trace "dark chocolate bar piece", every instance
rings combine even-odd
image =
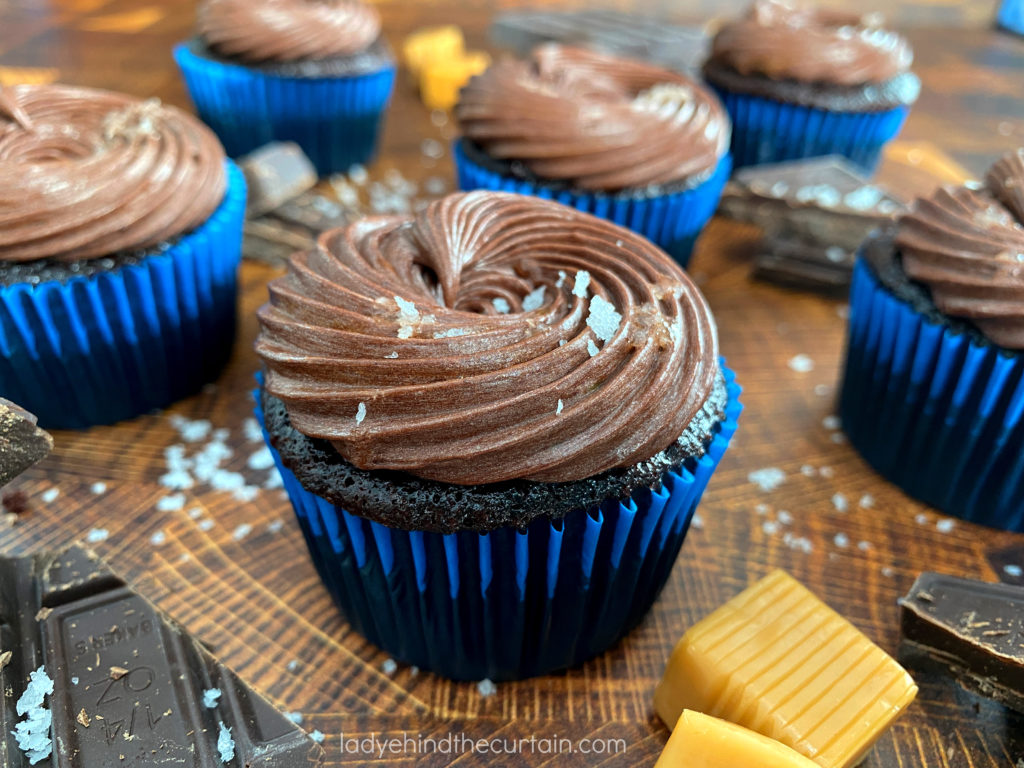
[[[298,145],[292,142],[275,142],[263,146],[238,161],[246,179],[248,195],[247,210],[250,216],[258,216],[273,210],[316,185],[318,177],[314,166]]]
[[[244,257],[274,264],[281,264],[295,252],[310,249],[321,232],[346,225],[353,216],[353,212],[330,197],[312,191],[304,193],[281,205],[266,215],[246,221],[244,234],[243,251]]]
[[[319,745],[218,661],[198,642],[137,593],[130,589],[94,554],[76,545],[63,552],[0,560],[0,661],[0,735],[0,765],[21,768],[37,763],[54,768],[114,768],[177,765],[201,768],[226,765],[268,768],[295,768],[320,764],[324,752]],[[18,724],[29,736],[19,745]]]
[[[53,447],[52,436],[37,426],[37,417],[7,400],[0,398],[0,486],[4,485],[26,469],[49,455]]]
[[[985,582],[934,573],[922,573],[906,597],[901,600],[901,657],[911,660],[915,653],[924,655],[946,667],[964,687],[1001,702],[1011,708],[1024,713],[1024,588],[1011,585]]]
[[[754,264],[754,277],[799,288],[829,291],[839,294],[845,293],[851,281],[855,254],[834,245],[823,249],[817,244],[809,244],[797,239],[790,240],[764,237],[761,241]]]

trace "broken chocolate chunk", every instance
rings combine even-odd
[[[52,437],[45,431],[38,427],[36,417],[13,403],[0,397],[0,486],[4,485],[26,469],[49,455],[53,447]]]
[[[258,216],[273,210],[315,186],[318,179],[314,166],[298,145],[292,142],[275,142],[263,146],[238,161],[245,176],[248,194],[247,201],[247,213],[251,216]]]
[[[214,767],[223,764],[218,741],[227,730],[238,765],[287,768],[319,764],[323,753],[320,746],[219,662],[198,642],[144,598],[128,587],[94,554],[77,546],[63,552],[0,558],[0,649],[10,653],[8,664],[0,669],[0,710],[0,765],[22,768],[39,763],[57,768],[104,768],[177,764]],[[215,708],[202,707],[203,690],[218,688],[225,694]],[[40,727],[52,718],[52,728]]]
[[[922,655],[942,665],[966,688],[998,701],[1024,714],[1024,588],[1006,584],[991,583],[934,573],[922,573],[908,594],[901,602],[901,659],[912,665],[914,657]]]

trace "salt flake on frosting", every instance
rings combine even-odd
[[[556,411],[556,415],[560,414],[562,411],[564,407],[563,400],[559,399],[557,403]]]
[[[606,342],[612,339],[618,330],[622,320],[622,316],[611,303],[600,296],[594,296],[590,303],[590,309],[587,320],[587,324],[599,339]]]
[[[437,332],[432,336],[436,339],[449,338],[468,335],[469,331],[461,328],[452,328],[442,332]]]
[[[492,300],[492,303],[496,311],[500,314],[507,314],[511,311],[511,307],[508,301],[503,298],[499,297]]]
[[[361,424],[364,420],[366,416],[367,412],[366,404],[363,401],[358,404],[357,412],[355,417],[356,425]]]
[[[544,303],[545,286],[541,285],[529,294],[522,300],[522,308],[524,312],[532,311],[540,308]]]
[[[398,338],[406,339],[411,337],[414,329],[414,325],[420,321],[420,315],[414,303],[404,299],[397,295],[393,296],[399,311],[399,325]]]
[[[592,339],[588,339],[587,344],[588,354],[592,357],[597,356],[599,349]]]
[[[576,273],[572,294],[580,298],[586,298],[587,292],[591,277],[588,271],[582,270]]]

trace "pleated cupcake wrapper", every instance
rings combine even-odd
[[[851,293],[850,329],[841,403],[842,421],[852,444],[878,472],[914,497],[948,514],[981,524],[1024,532],[1024,356],[1008,355],[929,320],[886,289],[862,261],[855,268]]]
[[[453,148],[459,188],[463,190],[486,189],[519,193],[552,200],[611,221],[642,235],[659,246],[685,267],[688,263],[698,236],[716,209],[724,186],[732,170],[731,157],[724,156],[710,177],[694,188],[657,196],[637,196],[591,193],[552,188],[515,177],[496,173],[469,159],[457,140]]]
[[[293,141],[299,144],[322,176],[347,171],[353,164],[365,164],[375,156],[384,114],[391,96],[395,77],[394,65],[363,75],[314,78],[276,76],[235,64],[217,61],[197,55],[184,43],[174,48],[174,54],[199,117],[216,132],[230,157],[239,157],[271,141]]]
[[[705,455],[675,472],[666,472],[658,490],[639,489],[625,502],[610,498],[593,509],[576,511],[557,522],[538,517],[524,530],[505,528],[483,534],[467,531],[447,535],[396,529],[353,515],[306,491],[271,449],[319,574],[346,618],[368,639],[399,660],[456,680],[505,680],[520,679],[572,667],[604,651],[640,622],[664,585],[677,556],[702,493],[730,442],[742,407],[733,374],[727,371],[729,399],[725,420],[719,425]],[[257,417],[263,422],[257,392]]]
[[[1004,28],[1019,35],[1024,35],[1024,0],[1003,0],[1000,7],[997,19],[998,24]]]
[[[902,106],[882,111],[860,112],[839,112],[792,104],[747,94],[733,92],[716,87],[717,92],[728,112],[733,124],[731,150],[736,167],[768,163],[833,154],[842,154],[869,173],[874,171],[884,145],[899,133],[909,112],[909,107]]]
[[[111,423],[157,409],[190,394],[215,377],[229,356],[235,329],[237,279],[246,193],[244,178],[235,165],[228,162],[228,190],[222,203],[204,224],[163,251],[117,269],[60,281],[0,286],[0,394],[36,414],[41,425],[48,428],[78,428]]]

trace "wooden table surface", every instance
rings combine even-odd
[[[481,690],[477,685],[452,683],[395,664],[344,624],[314,572],[287,501],[279,489],[262,490],[249,502],[201,484],[176,497],[159,481],[166,470],[165,448],[183,442],[172,416],[206,420],[226,433],[233,455],[224,465],[259,484],[268,474],[249,458],[262,447],[246,435],[254,370],[255,309],[263,302],[272,267],[247,262],[242,269],[239,340],[233,359],[221,378],[197,396],[156,414],[112,427],[56,434],[56,453],[4,490],[27,495],[28,511],[0,527],[0,551],[21,552],[87,538],[146,594],[205,641],[259,690],[327,736],[328,765],[359,765],[375,761],[366,754],[341,753],[339,737],[464,734],[472,737],[597,739],[609,754],[551,753],[543,741],[519,755],[389,753],[384,759],[397,765],[645,766],[653,764],[668,735],[652,713],[652,692],[672,645],[690,624],[773,568],[785,567],[889,651],[898,640],[898,600],[923,568],[1013,582],[1006,565],[1024,565],[1024,537],[951,521],[906,497],[874,475],[831,425],[845,332],[844,303],[749,280],[749,248],[754,231],[717,219],[707,229],[691,268],[718,318],[722,348],[744,389],[745,410],[737,437],[711,485],[668,585],[644,624],[606,655],[566,674]],[[916,49],[925,92],[880,173],[905,192],[926,190],[950,168],[937,161],[947,156],[978,174],[995,155],[1024,142],[1024,40],[989,30],[990,4],[868,2],[857,7],[887,7],[904,26]],[[168,51],[190,33],[193,2],[110,0],[8,0],[0,5],[0,82],[60,79],[188,104]],[[1024,719],[963,691],[943,675],[923,673],[920,698],[878,745],[865,765],[944,768],[1011,766],[1024,758]],[[450,157],[429,158],[421,150],[424,137],[447,143],[454,131],[421,107],[405,73],[401,74],[380,160],[369,169],[375,180],[394,167],[417,184],[435,176],[452,183]],[[486,44],[486,25],[495,11],[512,3],[441,1],[379,4],[391,41],[427,23],[457,21],[475,45]],[[679,19],[701,22],[723,5],[706,0],[683,4],[651,1],[644,8],[672,7]],[[785,474],[781,486],[768,492],[748,477],[770,466]],[[806,354],[814,368],[797,371],[787,362]]]

